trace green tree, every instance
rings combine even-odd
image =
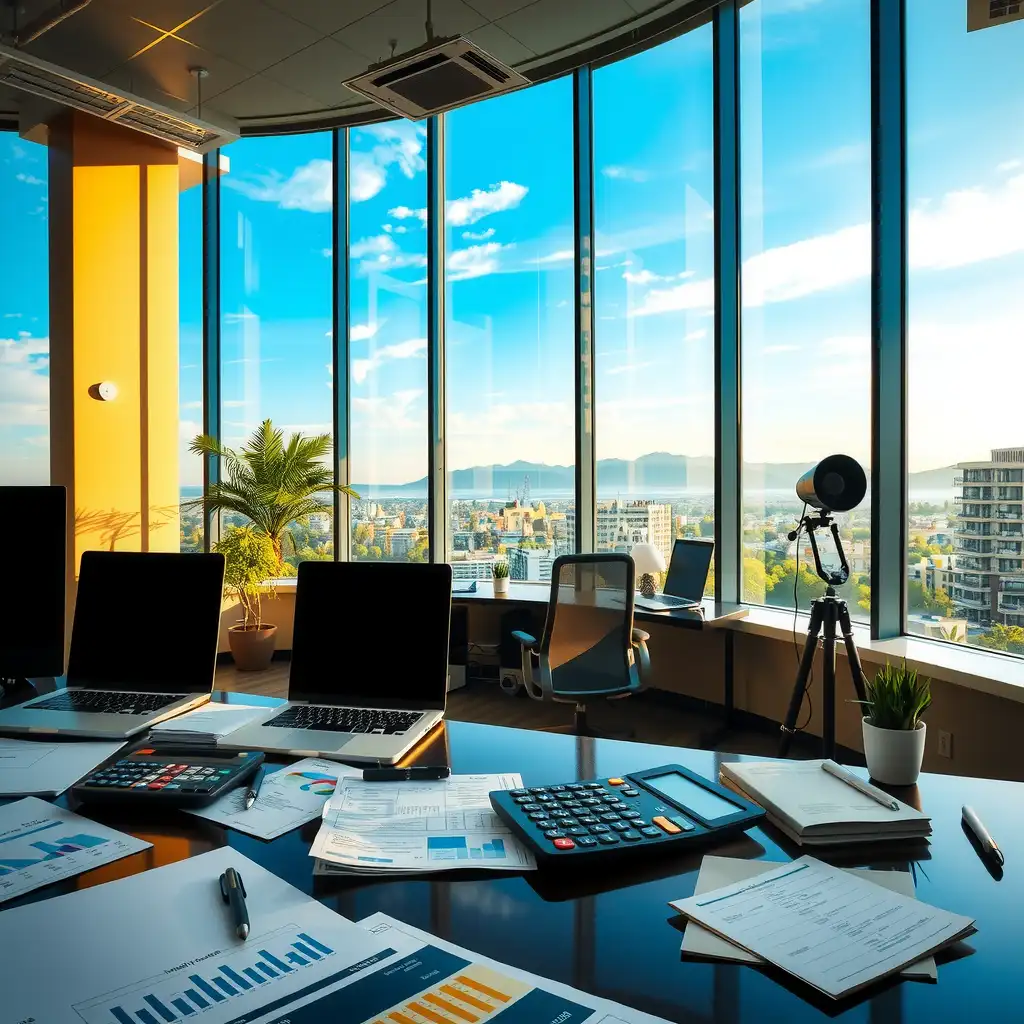
[[[357,560],[363,560],[367,558],[368,553],[368,549],[365,544],[357,543],[353,544],[352,552]]]
[[[268,535],[250,526],[231,527],[214,549],[225,556],[225,588],[237,595],[242,609],[242,623],[245,629],[261,629],[261,593],[264,583],[278,573],[280,564]]]
[[[743,560],[743,588],[741,596],[743,600],[755,603],[765,603],[767,591],[767,574],[764,563],[760,559],[746,556]]]
[[[1024,627],[994,624],[983,634],[977,638],[977,643],[981,646],[989,649],[1016,654],[1024,654]]]
[[[714,527],[714,518],[710,515],[705,515],[701,521],[699,529],[700,529],[700,536],[705,537],[713,537],[715,532]]]

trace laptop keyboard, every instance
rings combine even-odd
[[[143,694],[97,691],[65,690],[40,702],[29,705],[32,710],[47,710],[115,714],[144,715],[159,710],[180,700],[182,694]]]
[[[422,717],[421,713],[400,711],[309,705],[294,705],[285,710],[282,714],[264,723],[264,726],[346,733],[363,733],[385,735],[402,735]]]

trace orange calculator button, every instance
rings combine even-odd
[[[677,834],[682,832],[681,828],[663,816],[657,816],[652,819],[653,824],[657,826],[669,834]]]
[[[625,781],[621,778],[613,777],[608,779],[609,785],[616,786],[621,786],[625,784]]]

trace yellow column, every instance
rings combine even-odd
[[[69,528],[70,573],[75,576],[81,551],[93,549],[175,551],[179,548],[178,383],[178,159],[175,147],[81,112],[68,112],[49,128],[51,480],[66,485],[74,521]],[[112,398],[101,384],[112,384],[117,392]]]

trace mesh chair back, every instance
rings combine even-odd
[[[570,696],[601,695],[627,691],[637,685],[637,672],[633,659],[631,644],[634,604],[634,562],[630,556],[621,554],[561,555],[553,565],[551,597],[540,654],[549,669],[553,694]]]

